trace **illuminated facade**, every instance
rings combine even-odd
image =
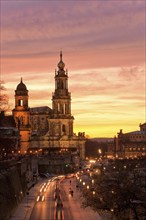
[[[18,85],[15,91],[15,107],[13,110],[13,115],[15,120],[16,126],[19,130],[20,132],[20,139],[21,153],[26,153],[27,149],[30,147],[31,133],[30,116],[30,109],[28,106],[28,91],[25,85],[22,81],[22,78],[21,81]]]
[[[74,118],[71,113],[71,94],[68,90],[68,74],[67,70],[64,70],[65,65],[62,59],[62,52],[60,52],[60,60],[58,64],[58,71],[55,71],[55,90],[52,96],[52,109],[46,106],[31,108],[28,107],[28,91],[25,85],[21,80],[20,84],[17,87],[15,93],[15,108],[13,111],[13,113],[17,126],[20,130],[21,140],[21,152],[24,153],[29,149],[34,150],[45,150],[54,148],[59,149],[74,150],[81,158],[85,157],[85,132],[79,132],[77,136],[73,131],[73,126]]]
[[[132,158],[137,157],[146,156],[146,123],[143,124],[140,124],[140,130],[138,131],[134,131],[126,133],[123,133],[121,129],[119,133],[118,132],[118,136],[119,137],[115,138],[115,152],[116,156],[121,157]]]

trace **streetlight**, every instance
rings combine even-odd
[[[101,149],[98,149],[99,154],[103,153],[102,152]]]
[[[91,192],[94,194],[92,195],[95,195],[95,191]]]

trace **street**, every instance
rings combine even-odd
[[[50,183],[45,193],[44,192],[45,199],[44,197],[44,201],[39,201],[35,203],[32,213],[30,217],[30,220],[40,220],[45,219],[50,220],[54,219],[54,211],[55,205],[54,198],[55,182],[50,182]]]
[[[58,183],[59,182],[55,180],[53,181],[48,181],[49,184],[48,185],[46,188],[46,192],[43,193],[44,197],[44,201],[41,200],[37,201],[37,199],[33,209],[29,220],[60,220],[65,219],[72,220],[71,212],[67,204],[67,200],[68,198],[65,191],[62,190],[62,188],[60,189],[60,184]],[[54,198],[56,188],[57,186],[59,191],[60,191],[60,195],[59,195],[63,200],[63,207],[60,207],[57,203],[57,199]],[[43,183],[40,187],[40,190],[44,191],[45,187],[44,188],[43,186]],[[47,181],[46,184],[45,186],[47,185]],[[40,192],[37,193],[40,194]],[[65,208],[64,206],[65,203]]]
[[[97,212],[95,212],[90,208],[84,208],[80,205],[82,205],[82,200],[80,190],[76,188],[76,179],[74,178],[66,178],[61,181],[62,182],[55,180],[59,178],[52,178],[51,180],[47,179],[41,180],[41,182],[33,188],[31,189],[27,200],[27,196],[26,196],[13,215],[10,219],[11,220],[82,220],[80,219],[89,220],[89,219],[96,220],[101,220],[101,219]],[[59,195],[58,199],[55,198],[56,187],[58,189]],[[73,195],[70,194],[70,188],[74,191]]]

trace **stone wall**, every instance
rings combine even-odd
[[[5,220],[5,219],[9,219],[9,217],[14,209],[16,208],[18,204],[22,199],[25,193],[26,189],[26,183],[25,178],[24,176],[20,176],[17,166],[15,166],[10,168],[6,171],[4,171],[0,173],[0,210],[4,210],[0,212],[0,219]]]
[[[33,173],[38,169],[38,166],[36,162],[36,159],[30,158],[23,158],[18,161],[12,161],[0,162],[0,220],[8,220],[10,216],[26,194],[27,191],[34,183]],[[29,172],[31,178],[30,178],[28,182],[28,174]]]

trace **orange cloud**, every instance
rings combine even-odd
[[[51,106],[51,97],[54,90],[54,71],[59,61],[59,50],[63,49],[63,58],[69,73],[69,90],[72,94],[72,112],[75,117],[75,130],[84,130],[91,136],[114,136],[119,128],[128,129],[134,129],[141,122],[145,120],[145,63],[145,19],[144,1],[136,1],[133,5],[133,1],[85,1],[83,5],[80,1],[73,2],[69,1],[60,2],[60,4],[55,1],[36,1],[35,6],[33,1],[1,1],[1,74],[9,93],[11,106],[14,107],[14,92],[21,76],[29,91],[29,107],[47,105]]]

